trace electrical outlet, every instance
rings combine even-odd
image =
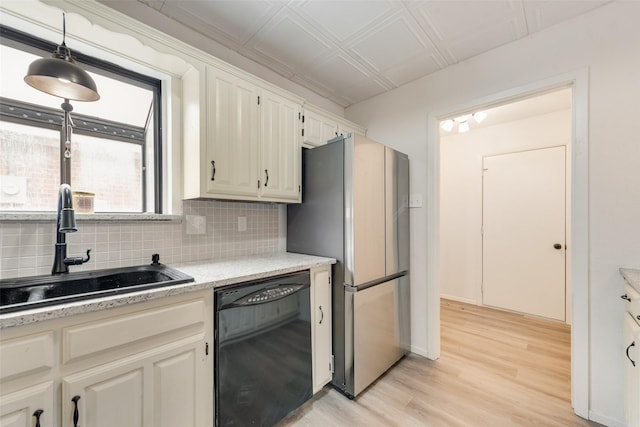
[[[239,216],[238,219],[238,231],[241,232],[246,232],[247,230],[247,217],[243,216]]]

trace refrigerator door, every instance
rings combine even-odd
[[[409,270],[409,160],[407,155],[385,146],[385,204],[386,254],[386,277]]]
[[[405,354],[406,350],[403,346],[403,318],[408,309],[405,305],[402,286],[409,285],[398,278],[355,292],[347,292],[346,298],[353,309],[353,365],[347,366],[346,385],[347,393],[356,396],[388,369]]]
[[[385,199],[384,191],[385,185],[385,149],[383,145],[359,135],[347,137],[345,148],[345,193],[346,235],[345,250],[347,271],[346,284],[356,286],[384,278],[385,272]]]

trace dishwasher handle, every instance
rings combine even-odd
[[[241,307],[265,304],[286,298],[306,288],[309,288],[309,284],[297,283],[287,283],[274,286],[269,286],[239,298],[220,307],[221,310],[237,307]]]

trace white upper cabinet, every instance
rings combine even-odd
[[[208,67],[207,72],[207,119],[206,156],[205,161],[207,170],[206,177],[206,195],[257,196],[258,164],[259,153],[258,148],[258,88],[248,82],[230,74]]]
[[[350,133],[358,134],[364,136],[365,136],[365,130],[359,126],[349,122],[345,121],[338,122],[338,126],[337,135],[346,135]]]
[[[301,150],[298,137],[299,133],[301,112],[300,105],[274,93],[267,90],[262,90],[260,98],[260,169],[261,175],[259,179],[260,185],[260,196],[264,198],[297,202],[301,201]]]
[[[183,110],[184,132],[183,149],[184,171],[184,199],[201,198],[296,203],[300,201],[301,147],[300,143],[301,101],[261,86],[249,77],[245,78],[211,66],[206,66],[204,83],[200,77],[201,71],[194,70],[183,78],[184,106]],[[206,108],[194,108],[198,103]]]
[[[305,109],[304,115],[303,134],[303,143],[309,146],[317,146],[326,144],[327,141],[337,136],[338,124],[336,120],[310,110]]]
[[[355,133],[364,136],[366,132],[364,128],[343,118],[339,117],[310,105],[305,105],[303,116],[303,127],[302,134],[304,147],[311,148],[326,144],[328,140],[332,139],[340,135],[346,135],[349,133]]]

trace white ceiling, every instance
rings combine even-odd
[[[297,83],[345,107],[389,90],[481,53],[524,37],[608,3],[610,0],[284,0],[137,0],[144,4]]]

